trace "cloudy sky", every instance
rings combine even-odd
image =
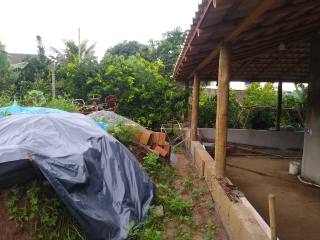
[[[20,53],[36,53],[36,35],[40,35],[48,51],[51,46],[59,49],[63,47],[62,39],[72,39],[77,40],[78,32],[78,28],[81,27],[81,39],[87,39],[92,43],[97,42],[96,49],[98,57],[101,57],[107,48],[112,46],[124,40],[137,40],[143,43],[147,43],[149,39],[161,39],[161,34],[178,26],[184,29],[188,29],[191,23],[200,0],[53,0],[1,0],[0,29],[0,41],[6,45],[7,52]]]
[[[96,43],[96,51],[98,58],[102,57],[106,49],[124,40],[136,40],[142,43],[146,43],[151,39],[161,39],[162,33],[173,29],[178,26],[184,29],[189,29],[190,25],[201,0],[53,0],[1,0],[0,29],[0,41],[5,45],[8,52],[15,53],[36,53],[36,35],[40,35],[48,53],[50,53],[50,47],[54,47],[58,49],[63,49],[63,39],[72,39],[77,41],[78,37],[78,28],[81,28],[81,39],[88,39],[90,43]],[[241,83],[232,83],[231,88],[242,89],[245,85]],[[284,84],[284,90],[293,90],[293,84]]]

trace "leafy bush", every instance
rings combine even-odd
[[[6,207],[11,218],[16,220],[18,223],[23,224],[34,237],[39,240],[51,240],[62,239],[71,240],[86,239],[86,235],[80,229],[75,220],[55,193],[51,186],[42,184],[38,182],[33,182],[33,183],[25,186],[12,188],[7,192],[6,201]]]
[[[58,97],[47,102],[45,106],[49,108],[53,108],[63,110],[69,112],[78,112],[78,110],[76,106],[68,99],[61,96],[58,96]]]
[[[211,96],[208,94],[202,91],[201,92],[199,100],[199,127],[210,128],[214,127],[215,126],[216,116],[216,110],[217,100],[216,96]]]
[[[185,107],[184,104],[185,92],[171,81],[167,79],[160,73],[163,66],[161,62],[150,62],[139,56],[131,56],[127,58],[123,56],[117,56],[106,54],[101,62],[102,73],[95,78],[88,81],[88,83],[93,89],[92,94],[98,94],[102,96],[113,95],[117,96],[119,104],[117,110],[119,114],[128,117],[146,127],[157,128],[163,123],[165,123],[174,118],[180,118],[184,112]]]
[[[123,144],[127,146],[128,146],[134,143],[139,130],[136,126],[128,125],[120,123],[111,126],[107,128],[108,133],[109,133]]]
[[[35,106],[39,107],[44,105],[46,103],[46,99],[43,92],[41,91],[36,90],[32,90],[28,92],[24,99],[24,103],[27,105],[31,106]]]

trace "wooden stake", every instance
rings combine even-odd
[[[273,194],[269,194],[268,196],[269,208],[270,227],[271,233],[271,240],[277,240],[277,234],[276,221],[275,204],[275,196]]]
[[[230,55],[230,47],[226,45],[223,45],[220,50],[218,81],[217,100],[216,125],[215,150],[215,159],[216,173],[216,177],[224,177],[225,175],[226,154],[227,136],[227,131],[228,109],[229,92],[230,70],[230,66],[231,62]]]
[[[196,141],[197,139],[198,118],[199,106],[199,89],[200,81],[198,77],[198,76],[197,72],[194,76],[193,86],[193,90],[192,109],[192,113],[191,132],[191,141]]]
[[[277,107],[276,124],[276,130],[279,131],[280,131],[281,114],[282,112],[282,82],[279,82],[278,85],[278,90]]]

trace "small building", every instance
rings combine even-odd
[[[9,61],[12,66],[17,66],[17,67],[26,65],[25,64],[27,59],[36,58],[39,56],[35,54],[13,53],[8,53],[8,57]]]
[[[206,179],[217,204],[217,208],[226,227],[234,239],[252,240],[269,239],[275,231],[271,232],[266,223],[269,219],[268,212],[268,193],[275,194],[278,201],[278,225],[271,221],[272,230],[278,226],[278,236],[282,239],[297,240],[302,239],[319,240],[320,232],[317,227],[320,220],[320,190],[315,187],[320,185],[320,32],[320,0],[202,0],[185,41],[183,49],[177,61],[174,71],[174,79],[185,82],[187,88],[191,81],[193,85],[192,120],[189,147],[196,164]],[[277,122],[275,131],[227,129],[228,103],[230,82],[278,82],[278,93]],[[308,83],[309,92],[307,116],[304,132],[289,132],[280,131],[280,119],[282,107],[282,82],[297,83]],[[300,180],[311,186],[303,185],[296,177],[287,176],[288,159],[279,157],[278,161],[264,159],[260,156],[245,160],[230,158],[227,153],[231,143],[254,146],[292,150],[298,148],[304,149],[301,163],[302,167]],[[214,81],[218,82],[217,99],[216,129],[198,129],[199,89],[200,81]],[[213,157],[204,151],[198,137],[202,134],[214,140],[214,153]],[[239,195],[236,204],[228,193],[233,191],[233,180],[245,194],[244,198]],[[249,177],[249,170],[265,178]],[[235,168],[242,172],[235,173]],[[249,178],[253,181],[244,181]]]

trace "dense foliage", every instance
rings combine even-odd
[[[180,118],[185,111],[184,100],[187,93],[171,79],[173,65],[178,56],[186,33],[178,28],[164,34],[164,39],[157,41],[152,40],[146,45],[134,41],[121,43],[107,50],[103,58],[99,63],[94,53],[95,44],[89,45],[88,41],[82,41],[79,47],[72,39],[64,41],[65,47],[61,50],[50,48],[54,56],[46,57],[41,37],[37,36],[38,57],[25,59],[24,63],[17,66],[10,66],[7,54],[1,44],[0,61],[0,89],[1,95],[10,96],[11,100],[16,99],[28,105],[44,105],[51,97],[51,82],[52,74],[50,70],[54,70],[56,78],[56,93],[61,96],[67,96],[72,99],[82,99],[87,100],[95,94],[99,94],[103,100],[107,95],[115,95],[119,103],[117,111],[121,114],[133,119],[147,127],[156,128],[173,118]],[[52,102],[58,103],[61,98]]]
[[[263,84],[253,83],[243,91],[238,91],[230,90],[229,97],[229,104],[228,127],[233,128],[242,128],[265,129],[273,128],[275,125],[277,101],[277,93],[272,84],[270,83]],[[283,109],[281,119],[281,126],[285,127],[288,126],[298,129],[302,129],[305,117],[307,91],[307,87],[302,84],[297,84],[294,92],[283,94]],[[215,127],[216,109],[216,95],[209,95],[206,91],[201,91],[199,106],[199,127]]]
[[[94,49],[96,44],[91,44],[86,40],[81,42],[79,47],[73,40],[64,40],[65,47],[61,51],[51,47],[54,56],[47,57],[40,35],[36,37],[38,52],[37,57],[27,58],[22,64],[10,65],[4,45],[0,45],[0,105],[6,105],[15,98],[24,104],[29,105],[60,107],[70,111],[76,111],[71,105],[71,100],[65,99],[83,99],[87,101],[94,95],[98,94],[102,100],[109,95],[115,95],[118,100],[118,113],[134,120],[147,127],[157,129],[162,124],[175,119],[180,119],[186,111],[185,100],[190,93],[172,79],[174,64],[180,52],[186,33],[179,28],[177,28],[164,34],[162,40],[151,40],[147,45],[134,41],[124,41],[107,50],[102,60],[98,62]],[[263,84],[254,83],[242,92],[230,91],[228,126],[232,128],[245,128],[264,129],[274,127],[275,123],[277,95],[272,84]],[[284,93],[283,100],[283,114],[281,120],[282,127],[289,125],[298,129],[303,128],[305,113],[306,86],[299,84],[293,93]],[[201,91],[200,102],[199,127],[211,127],[215,125],[216,105],[216,96],[209,96],[205,91]],[[51,81],[53,69],[56,77],[56,92],[60,97],[51,101]]]

